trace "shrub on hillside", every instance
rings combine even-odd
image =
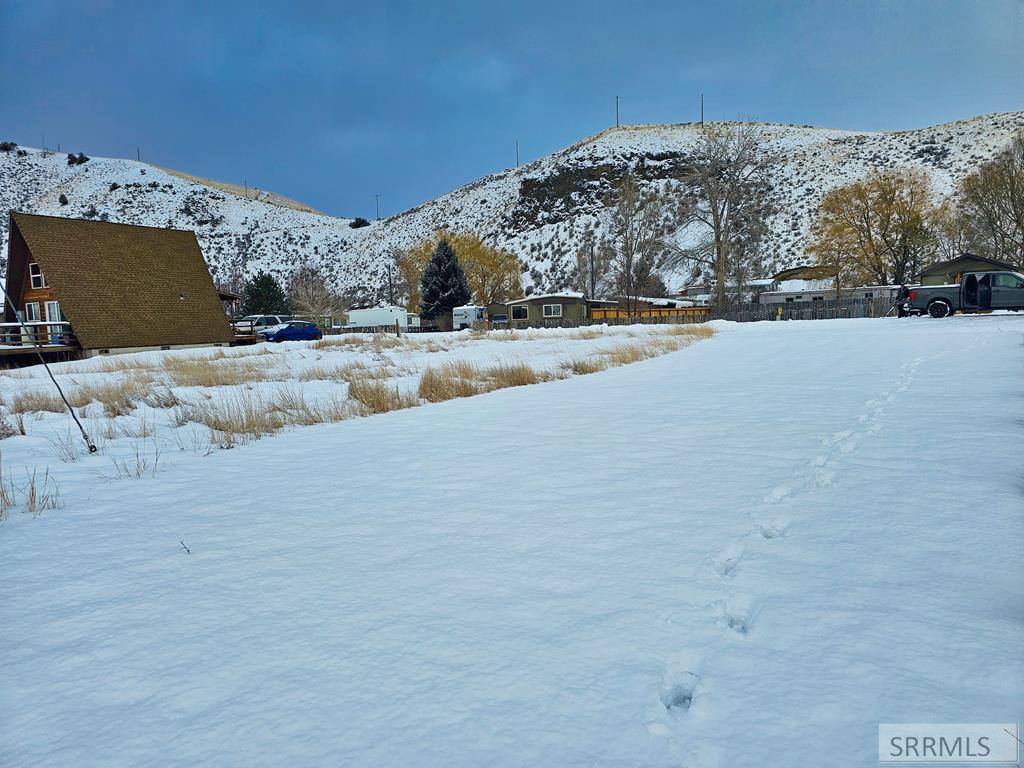
[[[360,217],[356,217],[349,225],[352,229],[365,227],[370,225],[370,223],[367,219]]]
[[[79,153],[77,156],[70,152],[67,156],[67,162],[69,166],[79,165],[87,162],[91,159],[82,153]]]
[[[68,199],[66,195],[62,193],[59,197],[59,202],[61,206],[65,206],[68,205]]]
[[[11,152],[17,148],[17,144],[15,142],[7,141],[2,141],[0,144],[0,151],[7,153]]]

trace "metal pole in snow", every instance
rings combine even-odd
[[[619,108],[619,104],[620,98],[619,96],[615,96],[616,112],[616,127],[620,127]]]

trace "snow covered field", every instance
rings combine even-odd
[[[83,385],[138,378],[152,400],[122,417],[97,456],[59,461],[63,416],[23,417],[27,433],[0,442],[4,473],[24,487],[27,467],[50,470],[63,506],[33,516],[12,508],[0,529],[1,766],[275,765],[430,766],[804,766],[877,764],[878,722],[1018,722],[1024,719],[1024,563],[1020,557],[1024,516],[1024,316],[962,318],[718,324],[715,336],[671,353],[604,371],[336,423],[300,426],[220,451],[198,436],[191,447],[171,397],[201,399],[210,392],[156,358],[148,371],[99,371],[100,360],[66,365],[62,378]],[[386,368],[400,390],[410,394],[433,359],[524,360],[540,372],[566,374],[567,364],[626,343],[656,343],[657,329],[617,329],[592,339],[545,333],[511,342],[438,336],[449,349],[319,349],[299,343],[248,358],[265,378],[224,388],[274,400],[272,388],[297,387],[310,399],[329,399],[349,385],[294,372],[356,362]],[[126,478],[115,465],[163,445],[157,471]],[[6,409],[42,378],[0,377]]]

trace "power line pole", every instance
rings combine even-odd
[[[700,99],[700,117],[701,125],[704,126],[704,96],[701,92]]]
[[[137,161],[141,162],[141,156],[140,149],[141,148],[137,147]]]
[[[615,95],[616,122],[616,128],[620,127],[619,108],[620,97]]]
[[[519,146],[517,138],[515,141],[515,149],[516,167],[518,168],[520,163],[519,160]]]
[[[381,196],[379,193],[374,195],[375,201],[376,216],[376,220],[380,221],[379,202]]]

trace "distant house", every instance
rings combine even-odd
[[[566,291],[562,292],[530,296],[517,300],[508,302],[508,320],[511,325],[532,325],[557,324],[561,321],[583,321],[588,319],[588,301],[582,293]]]
[[[967,272],[1001,271],[1018,269],[1014,265],[1001,261],[979,256],[966,252],[955,258],[932,265],[922,270],[919,274],[920,284],[925,285],[938,285],[958,283],[960,279],[960,275]]]
[[[756,302],[762,292],[777,290],[779,284],[775,278],[759,278],[744,281],[742,284],[728,283],[725,287],[727,302]],[[712,303],[715,298],[715,291],[714,286],[708,283],[685,285],[679,292],[680,297],[690,301],[697,305],[706,305]]]
[[[223,297],[215,288],[194,232],[11,212],[7,267],[7,292],[14,309],[5,304],[5,323],[59,323],[47,327],[47,339],[59,340],[85,356],[117,352],[229,344],[235,339],[221,302]]]

